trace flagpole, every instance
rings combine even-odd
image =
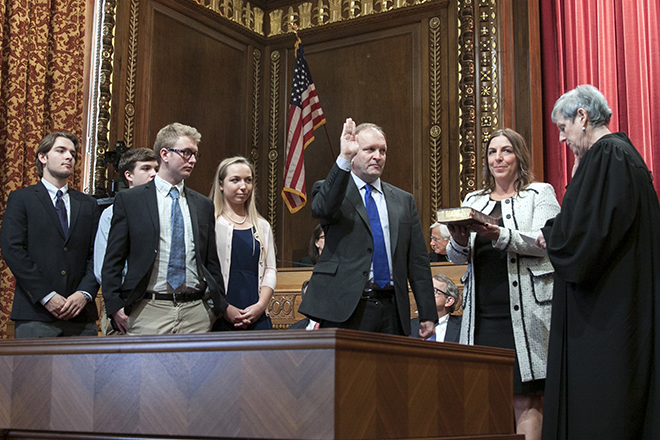
[[[325,129],[326,134],[329,146],[332,156],[333,160],[337,157],[334,151],[334,150],[327,126],[327,124],[323,124]],[[297,41],[301,43],[301,40],[298,34],[298,28],[297,24],[294,23],[292,27],[295,36]]]
[[[331,151],[333,160],[335,160],[335,159],[337,156],[334,151],[329,133],[328,129],[327,128],[327,124],[324,124],[324,126],[330,149]]]

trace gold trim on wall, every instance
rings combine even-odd
[[[95,146],[93,179],[90,185],[93,194],[105,194],[107,190],[107,165],[104,159],[104,155],[109,149],[109,142],[108,135],[110,119],[110,106],[112,98],[112,78],[113,72],[114,38],[115,21],[117,0],[107,0],[104,5],[103,12],[103,20],[101,26],[101,49],[98,82],[94,87],[95,92],[98,92],[98,101],[94,103],[94,109],[98,109],[98,114],[94,120],[96,137]]]
[[[493,130],[499,127],[499,86],[496,23],[496,0],[479,0],[479,76],[480,90],[479,105],[481,141],[482,145],[486,144]]]
[[[475,89],[475,73],[474,26],[473,0],[458,0],[457,4],[458,10],[458,46],[459,74],[458,90],[459,102],[459,133],[460,173],[459,181],[460,187],[460,197],[462,201],[468,193],[476,189],[476,144],[475,140],[476,122]]]
[[[124,119],[124,140],[127,148],[132,148],[133,144],[134,128],[136,84],[137,60],[138,21],[139,15],[139,0],[131,0],[130,9],[129,39],[128,44],[128,52],[126,74],[126,99]]]
[[[432,17],[429,22],[429,82],[430,98],[429,102],[430,128],[430,143],[429,147],[430,153],[430,169],[431,209],[430,213],[431,217],[431,225],[437,220],[436,211],[442,207],[442,186],[441,182],[442,172],[441,112],[440,53],[440,27],[441,23],[439,17]]]
[[[268,158],[269,162],[268,177],[268,219],[274,232],[274,234],[276,230],[278,198],[277,191],[277,176],[279,136],[278,130],[279,118],[279,100],[280,78],[279,72],[281,55],[279,51],[273,51],[270,56],[271,60],[270,94],[269,133],[269,151]]]
[[[256,184],[258,180],[259,160],[259,118],[260,114],[259,110],[261,79],[261,51],[255,48],[253,51],[253,83],[252,106],[252,122],[251,145],[251,150],[250,154],[255,170],[255,174],[254,179]]]
[[[407,7],[441,0],[316,0],[312,2],[304,2],[281,9],[276,9],[269,11],[267,16],[269,33],[268,37],[294,32],[294,28],[299,30],[317,27],[376,14],[388,12]],[[205,7],[255,33],[264,36],[263,23],[265,15],[263,10],[257,7],[251,7],[250,3],[242,0],[201,0],[200,4]]]

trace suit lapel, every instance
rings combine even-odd
[[[69,233],[67,239],[71,236],[81,209],[81,201],[78,197],[77,193],[74,192],[69,189],[69,198],[71,210],[70,216]]]
[[[159,212],[157,200],[155,183],[152,181],[145,185],[144,193],[146,201],[147,208],[147,212],[149,212],[152,223],[157,237],[159,236],[160,232]]]
[[[192,229],[193,231],[193,239],[195,244],[199,243],[199,232],[198,217],[197,206],[196,201],[193,194],[184,186],[184,191],[186,195],[186,199],[190,215]],[[199,246],[195,245],[195,249],[197,250]]]
[[[63,239],[66,240],[65,236],[56,211],[52,201],[48,192],[44,185],[40,182],[35,185],[35,194],[37,198],[42,204],[50,219],[55,225],[57,230]]]
[[[360,192],[355,183],[352,177],[353,176],[349,176],[350,180],[348,184],[347,193],[346,197],[353,205],[358,214],[371,234],[371,229],[369,220],[365,205],[362,199]]]
[[[381,184],[386,202],[388,215],[390,234],[390,240],[392,259],[394,262],[394,253],[397,248],[397,244],[399,228],[399,223],[401,216],[401,204],[390,185],[381,181]]]

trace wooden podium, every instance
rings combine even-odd
[[[316,331],[271,331],[169,336],[35,339],[0,342],[0,426],[7,439],[97,439],[166,438],[363,439],[416,438],[515,439],[512,404],[512,379],[513,351],[425,341],[402,337],[335,329]]]

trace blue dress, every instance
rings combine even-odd
[[[259,276],[258,272],[260,255],[260,243],[253,236],[253,229],[241,230],[234,229],[232,239],[231,262],[227,292],[227,299],[228,303],[240,309],[244,309],[258,302],[259,298]],[[258,320],[250,325],[246,330],[272,330],[272,322],[265,312]],[[224,319],[219,319],[214,326],[214,330],[244,330],[236,328]]]

